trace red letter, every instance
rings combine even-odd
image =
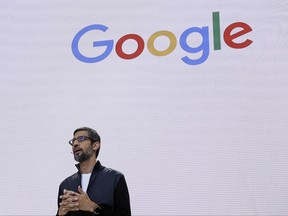
[[[124,59],[131,59],[135,58],[141,54],[143,52],[144,48],[144,41],[139,35],[133,34],[128,34],[126,35],[125,35],[119,39],[116,45],[116,52],[118,56]],[[131,54],[127,54],[123,52],[122,47],[123,43],[127,40],[130,40],[128,39],[132,39],[136,41],[138,45],[138,46],[137,50],[133,53]]]
[[[252,31],[252,29],[248,24],[241,22],[235,22],[237,23],[233,23],[226,28],[224,32],[224,40],[227,45],[233,48],[237,49],[244,48],[250,45],[253,41],[248,39],[241,43],[237,43],[233,41],[234,39],[243,35],[251,31]],[[237,28],[241,28],[243,29],[233,34],[232,33],[233,30]]]

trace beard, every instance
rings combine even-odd
[[[90,159],[90,158],[94,153],[91,145],[87,150],[86,152],[84,151],[82,151],[82,153],[76,155],[75,153],[74,155],[74,159],[78,162],[80,163],[85,161],[89,159]]]

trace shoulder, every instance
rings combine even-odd
[[[119,182],[120,182],[124,180],[125,182],[125,178],[123,173],[117,170],[111,168],[103,167],[103,169],[99,172],[101,173],[99,177],[104,179],[108,181],[113,181],[116,186]]]
[[[119,179],[124,177],[124,174],[121,172],[117,170],[111,168],[103,167],[103,169],[101,171],[102,175],[106,176],[110,178],[112,178],[112,177],[118,180],[119,180]]]
[[[109,175],[122,176],[123,176],[123,173],[117,170],[111,168],[103,167],[103,168],[102,172]]]
[[[100,169],[100,172],[104,175],[106,175],[118,177],[124,176],[123,173],[117,170],[103,166],[102,166],[100,162],[98,162],[98,168],[96,168],[96,172],[97,170],[99,171]]]
[[[72,183],[73,182],[77,181],[79,179],[79,175],[78,172],[75,173],[69,176],[62,181],[60,185],[62,186],[63,185],[68,185]]]

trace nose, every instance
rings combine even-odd
[[[79,142],[76,140],[75,140],[72,146],[74,148],[78,146],[79,146]]]

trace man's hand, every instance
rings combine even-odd
[[[98,205],[92,201],[90,199],[87,193],[84,192],[80,186],[78,186],[78,192],[80,193],[75,193],[76,202],[78,203],[78,206],[80,210],[93,212],[94,210]]]
[[[93,212],[94,210],[98,205],[92,201],[90,199],[88,195],[84,192],[80,186],[78,186],[78,191],[79,193],[72,191],[64,190],[64,194],[61,196],[60,197],[62,200],[61,204],[60,202],[60,207],[58,211],[59,216],[60,215],[64,215],[68,213],[70,211],[76,211],[80,210]]]
[[[62,201],[58,210],[58,215],[64,215],[68,213],[68,211],[77,211],[79,210],[77,201],[76,203],[77,198],[75,196],[76,193],[73,191],[71,191],[64,189],[63,195],[60,196],[60,199],[62,199]]]

